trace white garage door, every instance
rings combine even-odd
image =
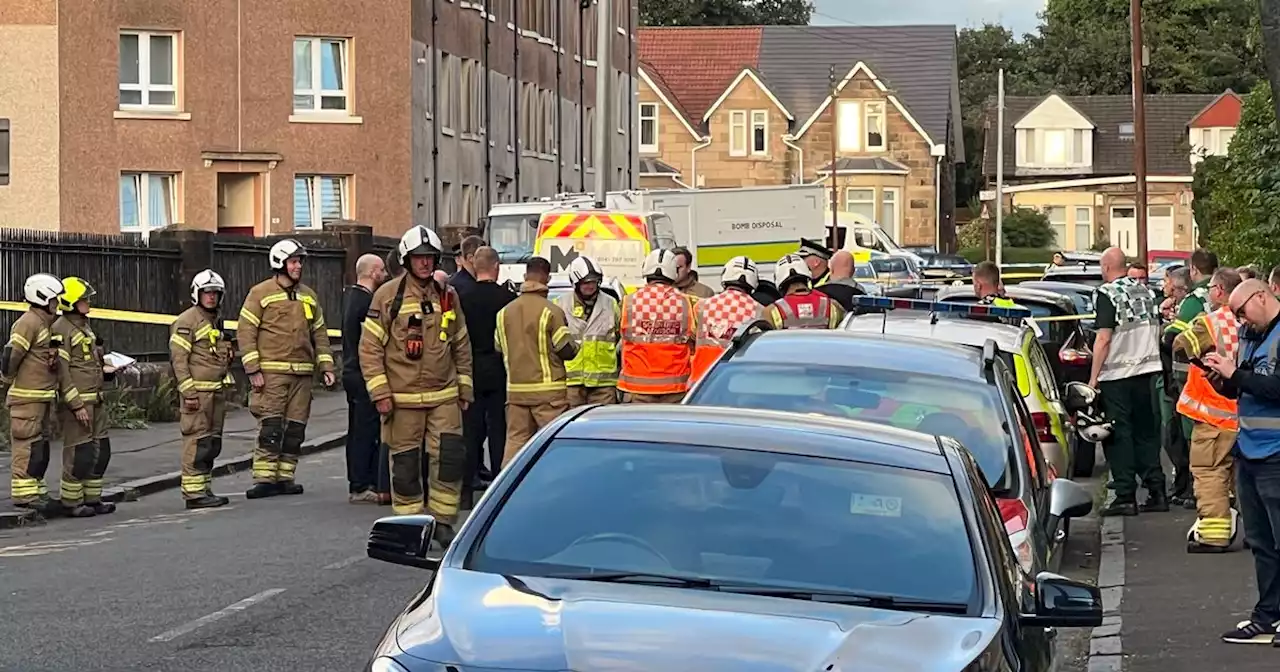
[[[1110,216],[1111,244],[1120,247],[1127,256],[1136,256],[1138,252],[1136,217],[1136,208],[1131,206],[1112,206]]]
[[[1153,205],[1148,207],[1148,250],[1175,250],[1173,207],[1169,205]]]

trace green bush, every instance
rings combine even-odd
[[[1257,264],[1264,269],[1280,264],[1280,131],[1277,127],[1270,84],[1263,81],[1246,97],[1238,130],[1234,136],[1225,162],[1205,162],[1208,166],[1197,172],[1193,188],[1198,185],[1196,215],[1204,213],[1208,220],[1208,244],[1229,265]],[[1207,191],[1207,199],[1200,201]]]
[[[1005,248],[1049,248],[1055,246],[1055,235],[1046,213],[1030,208],[1016,207],[1004,216],[1002,223],[1002,236]],[[959,249],[984,249],[987,244],[987,231],[991,232],[992,244],[994,244],[994,220],[978,218],[960,227],[956,233]]]
[[[134,401],[130,388],[120,387],[104,390],[100,397],[99,412],[105,412],[108,418],[109,427],[116,429],[143,429],[147,427],[147,419],[145,410]]]

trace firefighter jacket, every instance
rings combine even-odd
[[[685,393],[689,388],[696,323],[695,306],[696,300],[669,284],[652,283],[623,298],[621,323],[622,365],[617,388],[626,393],[654,395]]]
[[[579,348],[577,356],[565,361],[568,385],[592,388],[616,386],[619,368],[619,349],[621,312],[618,300],[606,293],[597,291],[594,304],[588,307],[574,291],[559,297],[555,303],[564,313],[569,331]]]
[[[32,308],[17,319],[11,331],[8,343],[0,354],[0,375],[9,386],[6,401],[7,407],[31,403],[46,403],[56,401],[58,389],[66,387],[62,383],[63,369],[58,365],[61,340],[51,329],[55,316],[37,308]],[[75,399],[73,408],[79,409],[83,404]]]
[[[58,351],[60,366],[67,371],[60,371],[62,401],[70,408],[76,409],[83,404],[98,404],[105,380],[102,341],[92,329],[88,317],[78,313],[68,313],[55,320],[52,330],[61,340],[61,346]]]
[[[1214,351],[1233,362],[1239,349],[1239,321],[1228,307],[1223,307],[1206,314],[1202,314],[1192,319],[1173,340],[1173,354],[1185,361],[1202,358],[1206,353]],[[1176,408],[1179,413],[1195,421],[1209,424],[1222,430],[1238,431],[1237,402],[1226,398],[1216,390],[1205,371],[1197,366],[1190,366],[1187,381],[1178,399]]]
[[[844,311],[838,304],[823,293],[810,290],[804,290],[785,296],[767,309],[767,319],[778,329],[835,329],[844,317]]]
[[[691,383],[700,380],[732,343],[732,338],[739,327],[762,318],[766,308],[762,306],[750,295],[735,287],[729,287],[723,292],[708,299],[699,301],[696,306],[696,345],[691,368]]]
[[[218,317],[199,306],[193,306],[182,313],[171,326],[170,357],[179,393],[186,398],[195,398],[199,392],[216,392],[235,384],[230,372],[231,363],[234,357],[234,348]]]
[[[441,286],[432,279],[422,280],[405,271],[398,279],[384,284],[375,292],[363,323],[359,347],[360,365],[371,399],[375,402],[390,398],[398,406],[406,408],[430,408],[459,401],[474,402],[473,365],[471,347],[464,314],[456,291],[450,286]]]
[[[494,343],[503,357],[507,375],[507,403],[530,406],[554,401],[563,397],[567,384],[566,362],[578,355],[579,349],[567,324],[566,316],[561,308],[547,299],[548,287],[540,282],[525,281],[517,298],[498,312]]]
[[[285,288],[274,277],[256,285],[249,291],[239,315],[237,333],[242,364],[246,374],[253,375],[261,372],[300,375],[312,375],[318,369],[322,372],[334,372],[334,363],[322,309],[313,290],[302,284]]]

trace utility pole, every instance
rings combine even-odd
[[[1135,142],[1134,159],[1136,210],[1136,231],[1138,242],[1138,261],[1146,264],[1148,253],[1147,171],[1146,155],[1145,88],[1143,61],[1142,11],[1141,0],[1131,0],[1132,86]]]
[[[831,156],[830,171],[831,187],[830,191],[831,223],[831,231],[828,237],[831,248],[842,247],[839,234],[838,213],[838,141],[838,101],[836,97],[836,69],[834,63],[829,70],[829,84],[831,100],[830,106],[832,122],[831,131]]]
[[[1003,264],[1002,252],[1003,211],[1004,156],[1005,152],[1004,135],[1005,87],[1004,69],[1002,67],[998,73],[997,120],[996,196],[995,201],[995,261],[998,266]]]
[[[596,155],[595,159],[596,179],[596,192],[595,199],[597,208],[606,208],[608,186],[612,171],[612,144],[614,121],[613,112],[612,79],[612,44],[615,31],[613,25],[612,12],[613,0],[597,0],[597,29],[596,82]]]

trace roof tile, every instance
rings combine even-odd
[[[663,84],[679,101],[677,105],[695,127],[705,113],[744,68],[758,68],[763,29],[758,26],[737,26],[733,27],[677,27],[645,28],[639,31],[638,50],[640,60],[651,67],[645,71]]]

